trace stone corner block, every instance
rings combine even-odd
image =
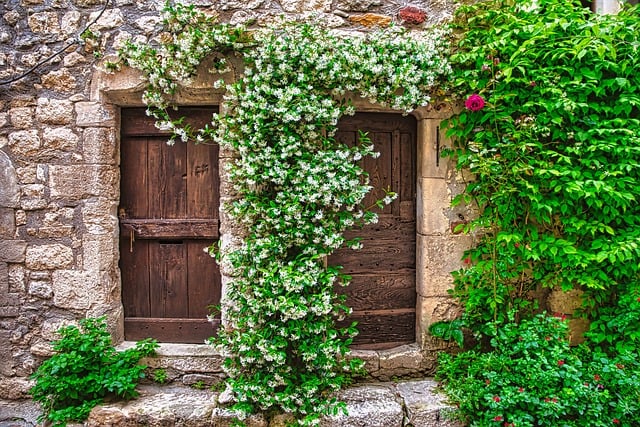
[[[107,108],[98,102],[84,101],[86,102],[77,102],[75,105],[76,117],[76,125],[83,127],[114,127],[116,122],[115,119],[115,110],[111,108]]]

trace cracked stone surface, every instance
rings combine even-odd
[[[460,427],[464,425],[450,419],[451,409],[443,395],[438,394],[435,381],[427,379],[409,381],[359,384],[339,392],[338,398],[347,404],[348,415],[325,416],[321,421],[322,427]],[[95,407],[85,424],[74,424],[69,427],[205,427],[223,427],[232,426],[238,414],[219,403],[219,393],[206,389],[201,390],[179,385],[154,385],[139,385],[140,396],[136,400],[111,402]],[[0,400],[0,427],[36,427],[36,419],[40,413],[38,405],[31,401],[9,402]],[[261,414],[255,414],[245,420],[247,427],[281,427],[288,418],[278,415],[270,419]]]

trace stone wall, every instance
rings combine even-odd
[[[30,373],[52,352],[49,344],[60,326],[73,323],[82,317],[106,315],[115,341],[123,342],[118,261],[119,139],[119,106],[141,105],[140,92],[143,84],[129,71],[111,77],[100,71],[101,58],[112,54],[128,37],[151,41],[161,31],[159,13],[165,0],[89,0],[4,0],[0,6],[0,399],[27,399]],[[449,318],[456,313],[445,291],[450,284],[449,272],[459,267],[460,252],[469,244],[465,237],[452,235],[451,225],[461,213],[448,208],[452,192],[458,191],[451,170],[445,165],[436,170],[432,167],[433,150],[430,139],[442,113],[426,113],[419,119],[422,135],[418,204],[418,257],[419,333],[414,346],[391,353],[363,355],[374,372],[377,368],[381,378],[429,371],[433,366],[434,352],[441,344],[426,337],[426,327],[435,319]],[[418,32],[422,26],[446,20],[454,10],[452,0],[420,0],[408,5],[402,0],[222,0],[217,2],[193,0],[199,8],[219,15],[222,21],[262,26],[284,15],[293,20],[316,14],[329,27],[350,31],[367,31],[378,25],[402,24]],[[92,36],[81,40],[79,34],[92,21]],[[195,95],[184,103],[198,104],[199,98]]]

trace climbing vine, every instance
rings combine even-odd
[[[361,365],[361,361],[347,358],[352,337],[357,333],[355,325],[342,329],[335,324],[351,312],[334,290],[336,284],[346,285],[350,279],[336,267],[325,267],[325,257],[343,245],[358,249],[358,240],[345,241],[343,231],[377,221],[373,206],[362,206],[363,197],[372,189],[358,161],[367,156],[376,156],[375,148],[363,133],[355,146],[342,145],[334,137],[340,116],[355,113],[348,98],[358,95],[378,104],[407,112],[429,103],[435,87],[440,86],[451,70],[445,57],[448,35],[439,29],[411,36],[401,29],[391,28],[364,35],[340,36],[314,24],[286,23],[253,32],[219,23],[188,6],[166,7],[165,32],[157,46],[129,43],[120,53],[127,64],[143,71],[149,84],[144,99],[161,128],[174,130],[171,142],[194,139],[198,142],[212,141],[236,153],[228,171],[237,199],[223,208],[245,231],[241,244],[224,243],[218,248],[210,248],[233,279],[227,285],[222,307],[225,324],[214,341],[226,354],[225,368],[240,411],[280,409],[294,414],[301,424],[316,423],[321,414],[334,412],[344,406],[332,399],[329,393],[340,388]],[[241,56],[244,66],[233,83],[215,82],[215,86],[226,90],[222,113],[213,117],[211,125],[203,129],[192,129],[168,118],[167,110],[172,94],[190,78],[202,61],[211,61],[212,72],[226,72],[231,66],[233,56]],[[396,195],[388,189],[374,189],[381,192],[377,207],[391,202]]]

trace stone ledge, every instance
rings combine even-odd
[[[437,394],[435,381],[428,379],[391,383],[360,384],[341,391],[338,397],[347,404],[348,414],[323,418],[320,426],[327,427],[462,427],[460,423],[447,419],[446,414],[452,408],[447,405],[443,396]],[[108,403],[95,408],[84,426],[89,427],[154,426],[181,426],[188,427],[211,426],[229,426],[237,415],[218,404],[218,393],[208,390],[197,390],[189,387],[173,386],[143,385],[139,387],[141,395],[138,399],[127,402]],[[282,424],[283,416],[276,416],[270,421],[259,413],[245,420],[248,427],[276,427]]]

